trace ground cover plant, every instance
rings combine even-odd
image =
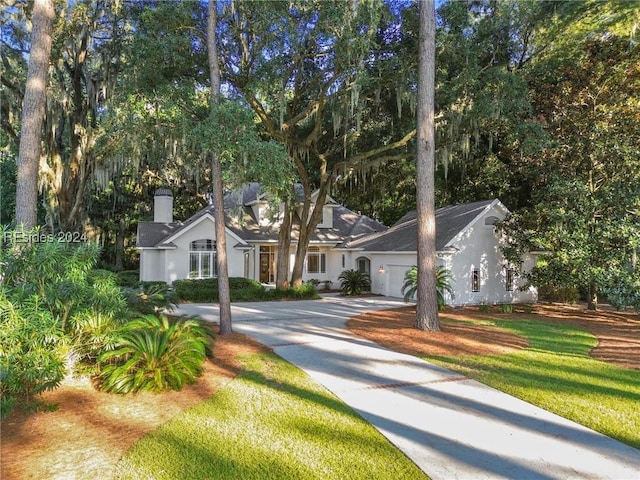
[[[273,354],[261,354],[242,358],[244,369],[238,377],[212,398],[185,412],[138,442],[118,463],[116,479],[152,478],[172,480],[177,478],[276,479],[312,479],[341,478],[412,479],[427,478],[424,473],[371,426],[337,398],[315,383],[302,371]]]
[[[497,329],[525,341],[515,348],[511,348],[497,356],[493,350],[471,355],[454,354],[450,351],[428,348],[444,339],[438,335],[424,336],[411,329],[414,339],[398,331],[405,324],[410,325],[415,315],[415,310],[404,310],[393,321],[382,317],[375,320],[375,312],[366,320],[368,328],[363,328],[364,319],[349,322],[355,332],[390,348],[401,348],[407,353],[411,353],[458,372],[640,449],[640,418],[638,414],[638,399],[640,395],[640,321],[636,315],[628,315],[617,319],[617,329],[625,328],[627,333],[633,335],[633,340],[618,348],[627,359],[618,357],[618,361],[635,368],[625,368],[593,357],[597,344],[616,331],[616,319],[608,329],[600,327],[598,336],[588,331],[589,325],[588,317],[575,316],[573,322],[550,317],[525,314],[496,314],[476,312],[470,317],[467,312],[458,315],[455,310],[441,315],[445,335],[448,330],[481,326],[489,331]],[[401,321],[400,327],[391,323]],[[606,318],[606,312],[599,312]]]

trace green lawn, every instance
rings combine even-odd
[[[175,479],[179,478],[206,479],[352,479],[413,479],[427,478],[414,464],[344,403],[315,383],[300,370],[273,354],[260,354],[243,358],[244,371],[213,397],[178,416],[137,443],[118,463],[115,479]]]
[[[588,354],[598,341],[588,332],[560,323],[549,323],[536,320],[512,320],[469,321],[498,327],[526,337],[530,343],[529,348],[505,355],[457,357],[424,357],[428,360],[459,372],[465,375],[626,443],[640,449],[640,371],[622,368],[591,358]]]

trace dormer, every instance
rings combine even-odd
[[[251,207],[253,215],[257,222],[261,226],[269,226],[279,222],[281,217],[279,209],[275,210],[273,206],[268,202],[264,200],[257,200],[247,205]]]
[[[333,211],[336,204],[325,204],[323,208],[323,214],[322,218],[317,227],[318,228],[326,228],[328,229],[333,228]]]

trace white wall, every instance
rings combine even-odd
[[[189,248],[192,241],[203,239],[215,239],[215,226],[213,220],[205,216],[201,221],[172,241],[176,248],[164,250],[158,250],[142,249],[140,257],[140,279],[144,281],[164,281],[171,283],[176,280],[189,278]],[[233,248],[239,240],[227,232],[226,238],[228,270],[231,277],[243,277],[245,272],[245,256],[243,251]]]
[[[451,272],[452,280],[453,297],[446,295],[447,304],[454,306],[505,303],[532,303],[537,301],[537,293],[534,287],[522,292],[518,288],[524,281],[516,277],[512,291],[506,290],[506,261],[502,255],[493,225],[485,225],[484,218],[489,216],[504,217],[504,213],[494,208],[467,229],[453,241],[454,250],[449,254],[438,256],[436,263],[445,267]],[[406,271],[417,263],[416,253],[380,253],[364,252],[371,260],[372,292],[393,297],[403,297],[401,290]],[[480,287],[478,292],[472,292],[472,269],[478,269],[480,273]],[[525,272],[535,266],[535,256],[526,256],[523,265]],[[381,265],[384,271],[380,271]]]

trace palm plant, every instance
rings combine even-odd
[[[436,287],[438,303],[438,307],[441,308],[445,305],[445,292],[450,294],[453,298],[453,290],[451,284],[453,279],[449,270],[442,266],[437,266],[435,271],[436,275]],[[411,301],[415,296],[417,292],[418,282],[418,270],[417,266],[414,266],[405,273],[404,283],[401,290],[402,294],[403,292],[405,302]]]
[[[338,279],[341,285],[341,290],[343,294],[349,296],[358,295],[365,291],[369,291],[370,287],[370,280],[368,274],[355,270],[345,270],[339,275]]]
[[[140,391],[149,391],[156,392],[168,390],[179,390],[185,385],[193,382],[200,373],[206,356],[206,349],[209,343],[208,334],[201,324],[193,319],[170,321],[166,315],[157,316],[146,315],[125,324],[119,331],[119,337],[114,350],[104,352],[99,358],[100,373],[95,377],[100,388],[108,392],[125,394]]]

